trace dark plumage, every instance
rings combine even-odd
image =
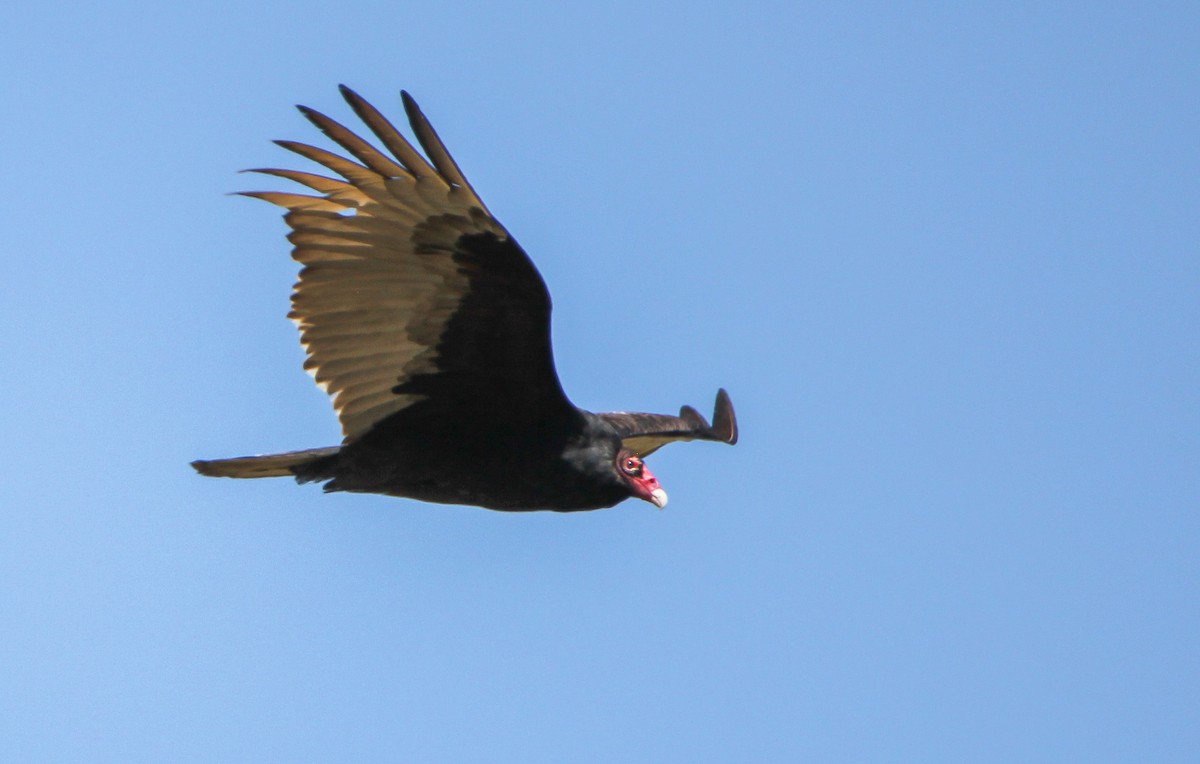
[[[342,445],[280,454],[192,462],[201,475],[232,477],[294,476],[299,482],[325,481],[325,490],[377,493],[434,502],[476,505],[499,510],[584,510],[609,507],[633,495],[663,507],[667,496],[641,459],[668,442],[697,439],[736,443],[738,429],[728,394],[719,391],[712,425],[687,405],[677,416],[630,413],[593,414],[573,406],[562,390],[554,366],[550,334],[551,297],[530,258],[481,202],[412,98],[403,92],[404,107],[427,160],[373,107],[344,85],[341,94],[392,156],[383,153],[332,119],[303,106],[299,110],[357,161],[306,144],[278,141],[279,145],[326,167],[341,178],[277,169],[255,170],[305,185],[318,193],[246,192],[285,208],[294,258],[303,265],[292,299],[291,318],[298,324],[308,357],[305,366],[331,395],[345,436]]]

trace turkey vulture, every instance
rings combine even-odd
[[[323,481],[325,490],[384,494],[432,502],[475,505],[498,510],[592,511],[634,496],[664,508],[668,497],[642,459],[669,442],[700,439],[735,444],[738,430],[729,395],[719,390],[711,426],[695,409],[685,405],[678,416],[624,412],[595,414],[575,407],[562,390],[553,362],[550,331],[551,300],[546,286],[529,257],[479,198],[412,97],[401,92],[408,119],[425,157],[375,108],[344,85],[341,94],[391,156],[324,114],[300,105],[299,111],[354,159],[298,142],[278,141],[278,145],[327,168],[340,178],[278,168],[253,171],[299,183],[317,193],[245,192],[286,209],[294,258],[302,265],[289,316],[298,325],[307,357],[305,367],[331,396],[345,437],[341,445],[268,455],[191,462],[202,475],[242,478],[293,476],[300,482]]]

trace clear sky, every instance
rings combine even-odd
[[[935,762],[1196,761],[1200,727],[1200,5],[1181,3],[732,3],[723,9],[690,3],[297,3],[10,3],[0,14],[0,168],[4,182],[0,301],[4,488],[0,496],[0,760],[45,762],[486,761],[490,762],[909,761]],[[649,461],[672,497],[665,512],[638,501],[595,513],[513,515],[370,496],[331,495],[289,482],[200,479],[188,460],[335,444],[339,430],[326,397],[307,378],[286,302],[295,274],[278,209],[227,193],[272,184],[237,169],[298,163],[269,139],[323,140],[291,106],[300,102],[347,119],[340,81],[398,118],[400,87],[416,96],[489,206],[530,252],[553,291],[558,368],[570,397],[583,408],[670,411],[687,402],[707,411],[719,385],[733,394],[743,442],[670,446]]]

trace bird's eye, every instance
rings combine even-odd
[[[643,465],[641,460],[636,457],[628,457],[622,461],[622,468],[625,473],[634,477],[641,477],[643,470]]]

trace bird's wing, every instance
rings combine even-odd
[[[327,168],[340,178],[274,168],[253,171],[298,182],[317,193],[245,192],[286,208],[294,259],[303,265],[292,298],[291,318],[297,323],[307,355],[305,367],[332,397],[347,443],[361,436],[381,420],[419,401],[440,398],[448,409],[463,401],[515,410],[564,410],[569,406],[554,368],[550,337],[551,302],[547,288],[530,259],[478,197],[415,102],[406,92],[402,96],[408,119],[425,155],[420,154],[386,118],[351,89],[341,86],[342,95],[387,151],[383,152],[331,118],[304,106],[298,109],[352,158],[296,142],[278,141],[279,145]]]
[[[674,441],[707,440],[736,444],[738,436],[736,419],[729,395],[722,389],[717,392],[712,425],[691,406],[682,406],[679,416],[656,414],[619,412],[599,414],[601,418],[610,424],[621,438],[624,446],[640,456],[644,457],[665,445]]]

